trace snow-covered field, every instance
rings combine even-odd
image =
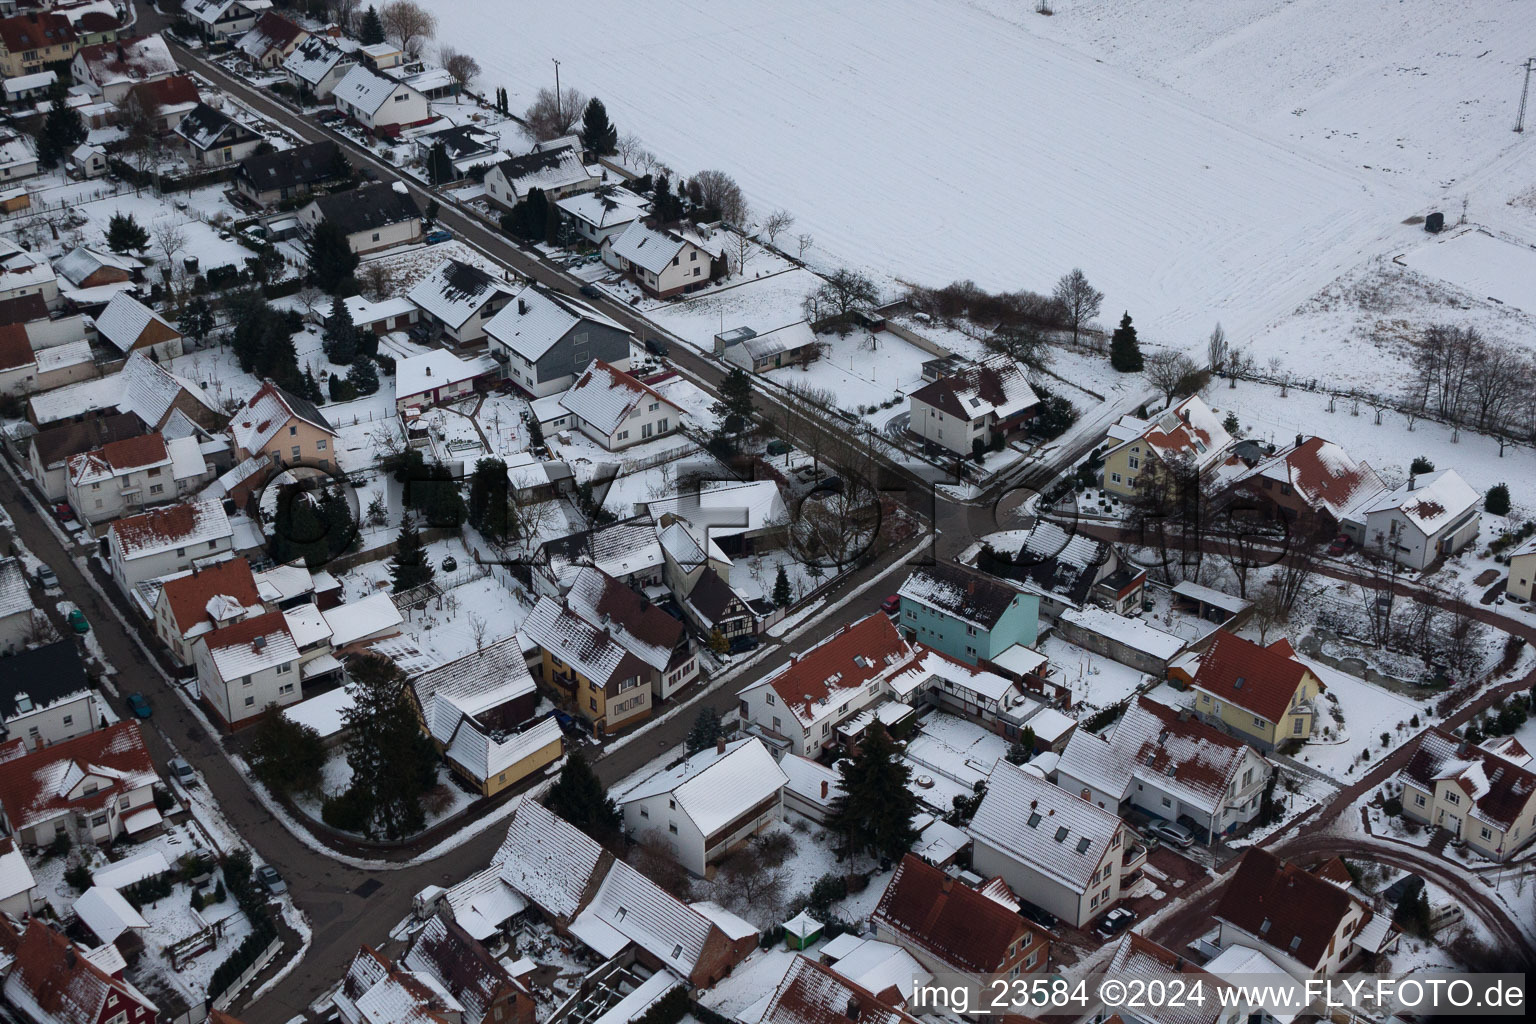
[[[1464,230],[1451,236],[1420,247],[1404,255],[1402,261],[1419,272],[1446,280],[1477,297],[1486,297],[1499,304],[1511,305],[1536,315],[1536,249],[1497,238],[1483,231]]]

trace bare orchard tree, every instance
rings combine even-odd
[[[871,307],[878,303],[878,290],[872,280],[864,274],[844,268],[836,271],[826,277],[821,285],[804,299],[802,307],[808,317],[813,323],[833,316],[843,316],[857,308]]]
[[[782,906],[786,891],[786,877],[783,871],[767,868],[758,852],[747,847],[732,854],[722,862],[717,874],[716,884],[725,904],[739,911],[751,913],[756,916],[773,917]]]
[[[1166,402],[1171,405],[1175,394],[1181,385],[1196,368],[1192,360],[1183,354],[1172,349],[1161,349],[1146,355],[1144,361],[1144,371],[1149,382],[1163,394]]]
[[[1006,356],[1015,361],[1037,369],[1043,369],[1050,363],[1050,351],[1044,332],[1028,323],[1014,326],[1001,326],[984,337],[983,343],[989,350]]]
[[[545,142],[570,133],[573,127],[580,119],[586,104],[586,97],[579,91],[570,87],[565,88],[557,95],[554,90],[546,87],[540,89],[523,115],[524,133],[536,142]]]
[[[616,144],[616,152],[621,162],[630,167],[639,168],[636,159],[640,151],[644,148],[642,140],[635,133],[627,132],[620,135]]]
[[[793,213],[783,209],[776,209],[766,216],[762,223],[762,231],[767,237],[770,244],[775,244],[777,236],[791,227],[796,219]]]
[[[1087,327],[1100,312],[1104,295],[1101,291],[1094,289],[1080,268],[1075,268],[1059,280],[1052,295],[1064,311],[1066,325],[1072,329],[1074,343],[1078,341],[1081,330]]]
[[[337,25],[344,31],[350,31],[353,27],[353,22],[360,4],[360,0],[332,0],[331,7]],[[161,4],[163,11],[165,6]]]
[[[1288,618],[1302,592],[1316,571],[1318,561],[1317,546],[1303,538],[1293,536],[1286,556],[1280,564],[1280,570],[1275,578],[1284,615]]]
[[[1464,585],[1458,585],[1450,596],[1445,633],[1445,655],[1449,666],[1459,677],[1458,681],[1469,681],[1478,667],[1480,643],[1485,626],[1475,618],[1475,611],[1467,599],[1467,592]]]
[[[740,227],[745,225],[749,217],[749,207],[740,187],[729,175],[717,170],[705,170],[696,174],[692,180],[692,185],[697,187],[703,207],[717,211],[725,222]]]
[[[795,240],[797,248],[797,257],[803,261],[806,253],[814,244],[814,240],[813,236],[807,233],[801,233],[796,236]]]
[[[1468,404],[1473,414],[1477,428],[1483,430],[1502,425],[1519,394],[1527,389],[1531,376],[1532,365],[1508,344],[1493,343],[1480,346],[1468,377]]]
[[[736,272],[744,277],[748,264],[756,253],[751,239],[743,232],[737,232],[732,236],[731,253]]]
[[[391,296],[396,282],[394,271],[388,266],[379,261],[371,261],[358,270],[357,276],[366,297],[373,301],[380,301]]]
[[[391,39],[408,55],[414,59],[419,58],[425,42],[434,36],[437,22],[435,16],[412,0],[393,0],[380,10],[380,17],[387,36]]]
[[[167,266],[173,266],[175,253],[184,248],[187,242],[187,236],[183,221],[173,216],[168,216],[156,222],[153,231],[154,242],[166,261]]]
[[[310,315],[314,315],[315,311],[329,298],[323,290],[310,283],[306,283],[296,294],[296,298]]]
[[[467,620],[471,630],[477,652],[483,652],[485,639],[488,629],[488,623],[485,618],[475,613],[470,613]]]
[[[1267,637],[1270,631],[1276,628],[1287,617],[1281,601],[1278,589],[1272,586],[1263,586],[1255,595],[1249,622],[1259,633],[1261,645],[1267,645]]]
[[[1218,322],[1215,326],[1208,340],[1207,351],[1209,370],[1213,374],[1221,371],[1226,364],[1229,348],[1223,326]]]
[[[439,47],[439,63],[453,78],[461,90],[468,91],[474,80],[480,75],[482,68],[473,56],[467,53],[461,52],[445,44]]]

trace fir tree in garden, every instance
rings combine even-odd
[[[56,166],[82,142],[88,137],[88,130],[78,110],[68,103],[68,85],[61,77],[50,87],[49,94],[50,108],[38,127],[36,139],[39,162],[45,167],[51,168]]]
[[[379,389],[380,383],[376,368],[372,359],[365,355],[359,355],[354,361],[347,375],[347,379],[359,396],[366,396],[376,393]]]
[[[364,11],[358,32],[359,41],[365,45],[371,45],[385,42],[385,31],[379,14],[375,7],[371,5]]]
[[[323,323],[322,344],[328,360],[337,365],[350,366],[356,358],[359,339],[358,332],[348,308],[341,297],[335,297],[333,301],[330,314]]]
[[[593,97],[584,109],[582,126],[580,137],[583,148],[595,156],[610,155],[617,151],[617,131],[608,118],[605,106],[600,99]]]
[[[489,539],[500,542],[516,539],[516,518],[512,516],[507,468],[504,461],[494,458],[483,458],[478,460],[471,478],[467,520]]]
[[[307,364],[303,370],[302,386],[298,393],[301,397],[318,404],[324,402],[325,396],[311,368]]]
[[[314,229],[306,246],[306,254],[312,281],[327,293],[336,294],[342,285],[351,277],[359,262],[359,257],[351,249],[344,231],[331,220],[321,220]]]
[[[579,750],[570,754],[562,768],[558,779],[545,800],[547,808],[599,842],[616,839],[622,819],[616,805],[608,796],[606,789]]]
[[[792,600],[792,594],[791,585],[782,562],[778,567],[772,590],[771,599],[776,606],[781,608],[788,607]]]
[[[184,305],[178,318],[177,328],[184,337],[191,338],[200,344],[214,330],[215,322],[211,306],[204,296],[196,296]]]
[[[148,231],[137,223],[132,214],[123,214],[115,213],[110,217],[106,236],[106,241],[109,249],[117,253],[140,252],[148,248],[150,241]]]
[[[367,836],[381,835],[387,839],[400,839],[420,831],[425,826],[424,796],[437,784],[438,758],[430,740],[423,734],[406,687],[406,675],[387,657],[367,653],[348,660],[352,706],[341,713],[347,730],[346,759],[353,772],[348,793],[365,809],[363,831]]]
[[[705,706],[698,714],[686,739],[686,749],[690,754],[714,746],[722,734],[722,730],[718,712],[713,707]]]
[[[435,575],[435,571],[427,559],[425,550],[413,517],[408,512],[402,515],[400,532],[397,539],[397,549],[390,565],[393,592],[398,593],[431,582]]]
[[[1508,516],[1511,509],[1509,489],[1506,483],[1499,483],[1490,488],[1486,495],[1485,502],[1485,510],[1492,515],[1501,516]]]
[[[734,367],[723,379],[719,388],[720,399],[712,407],[711,411],[722,419],[722,427],[728,435],[740,435],[749,428],[754,409],[751,379],[741,367]]]
[[[273,522],[272,553],[274,560],[280,563],[288,563],[302,559],[307,567],[314,568],[325,564],[330,554],[327,546],[325,523],[314,493],[300,485],[289,485],[279,491]]]
[[[910,822],[919,809],[917,799],[908,787],[910,769],[899,757],[899,752],[883,728],[876,724],[867,729],[861,739],[858,755],[840,765],[844,795],[834,803],[829,826],[842,837],[842,852],[846,854],[867,854],[895,861],[909,851],[918,834]]]
[[[1110,359],[1112,367],[1119,372],[1126,373],[1140,372],[1143,368],[1143,360],[1136,333],[1129,313],[1125,312],[1119,325],[1112,335],[1111,342]]]
[[[356,534],[356,523],[349,503],[339,484],[335,484],[323,491],[319,504],[319,515],[325,530],[325,540],[328,553],[332,557],[342,554],[350,547]]]

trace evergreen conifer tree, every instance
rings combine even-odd
[[[690,753],[703,750],[714,745],[722,733],[719,714],[713,707],[705,706],[698,714],[686,739],[686,749]]]
[[[583,148],[595,156],[609,155],[615,153],[617,148],[617,131],[610,121],[604,105],[600,99],[593,97],[584,109],[582,126],[580,137]]]
[[[791,585],[783,564],[779,564],[772,590],[771,599],[776,606],[782,608],[786,607],[792,602],[792,592]]]
[[[843,837],[843,850],[848,853],[865,853],[895,861],[908,851],[918,835],[910,822],[919,809],[916,797],[908,787],[910,768],[901,760],[891,739],[879,725],[869,727],[861,739],[859,753],[841,766],[844,795],[835,802],[829,826]]]
[[[322,344],[328,360],[336,365],[351,366],[357,355],[359,335],[349,310],[342,298],[338,296],[333,300],[330,314],[325,318],[322,334]]]
[[[138,223],[131,213],[127,214],[114,213],[110,216],[106,238],[108,247],[111,251],[119,253],[140,252],[148,248],[150,240],[147,230]]]
[[[365,45],[371,45],[385,42],[385,32],[381,18],[375,6],[370,5],[363,14],[358,32],[360,41]]]
[[[344,231],[331,220],[321,220],[312,233],[306,247],[306,254],[312,279],[317,286],[328,293],[335,294],[344,282],[351,277],[359,262],[359,257],[351,249]]]
[[[601,841],[614,839],[622,820],[616,805],[579,750],[569,756],[562,768],[558,779],[544,802],[550,810],[590,836]]]
[[[1143,368],[1143,358],[1140,350],[1136,332],[1129,313],[1125,312],[1119,325],[1112,335],[1110,357],[1112,367],[1119,372],[1126,373],[1140,372]]]
[[[347,376],[348,381],[354,388],[359,396],[364,396],[376,393],[379,389],[380,383],[376,368],[372,359],[365,355],[359,355],[352,364]]]
[[[413,517],[407,512],[402,516],[401,527],[397,540],[397,549],[390,566],[393,592],[398,593],[430,582],[436,574],[428,559]]]

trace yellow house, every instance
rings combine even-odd
[[[1201,661],[1191,685],[1196,694],[1193,710],[1201,719],[1238,735],[1265,751],[1291,740],[1303,741],[1311,735],[1316,723],[1315,699],[1325,688],[1320,679],[1297,658],[1288,640],[1283,638],[1266,647],[1221,630]]]
[[[484,796],[493,796],[557,760],[563,752],[563,735],[553,715],[534,716],[539,696],[516,635],[413,678],[409,686],[423,729],[456,775],[470,783]]]
[[[591,723],[595,732],[609,734],[642,721],[650,715],[652,707],[652,677],[656,671],[614,638],[614,632],[625,628],[621,622],[593,624],[563,606],[560,602],[548,596],[541,598],[523,622],[522,633],[541,648],[540,671],[542,679]]]
[[[1501,861],[1527,845],[1536,834],[1536,776],[1529,768],[1530,756],[1512,736],[1488,741],[1485,746],[1474,746],[1440,728],[1430,727],[1421,734],[1412,756],[1398,777],[1403,785],[1402,799],[1403,816],[1449,831],[1453,839],[1462,841],[1490,860]]]
[[[1153,475],[1174,459],[1187,459],[1197,471],[1204,473],[1220,463],[1233,442],[1215,412],[1197,395],[1193,395],[1156,417],[1145,420],[1128,414],[1108,429],[1108,439],[1111,446],[1104,457],[1103,490],[1131,498],[1146,483],[1149,473]]]
[[[285,391],[268,380],[235,412],[230,424],[236,447],[235,457],[239,462],[256,455],[265,454],[281,465],[305,464],[331,469],[337,435],[313,403]]]
[[[1509,571],[1506,591],[1510,598],[1521,601],[1530,601],[1536,593],[1536,537],[1533,537],[1514,549],[1509,558]]]
[[[48,65],[71,61],[78,47],[77,36],[68,18],[56,13],[31,12],[0,19],[0,72],[8,79],[43,70]]]

